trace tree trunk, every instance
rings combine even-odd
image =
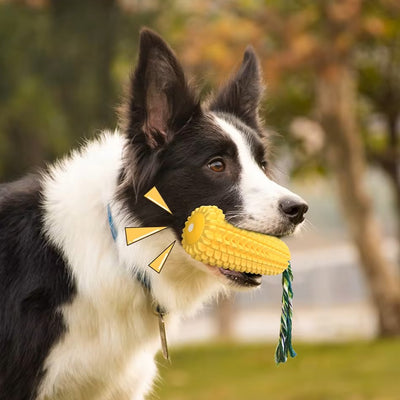
[[[400,247],[400,151],[398,141],[397,129],[398,113],[397,111],[388,112],[386,116],[388,128],[388,133],[389,141],[385,159],[381,164],[382,168],[387,174],[392,183],[394,189],[395,201],[397,208],[397,233],[398,243]]]
[[[400,162],[395,149],[393,149],[382,155],[385,159],[378,161],[378,165],[380,166],[391,182],[391,185],[394,190],[394,196],[395,204],[397,215],[397,236],[399,247],[400,245],[400,165],[399,167]]]
[[[379,316],[381,336],[393,336],[400,335],[400,281],[395,269],[384,256],[382,250],[382,244],[383,238],[374,217],[371,202],[364,185],[366,160],[356,120],[356,110],[355,105],[356,91],[355,78],[349,66],[344,63],[337,62],[334,66],[330,65],[318,75],[316,88],[317,106],[320,121],[326,134],[327,159],[334,174],[337,182],[341,204],[358,251],[370,288],[372,297]]]

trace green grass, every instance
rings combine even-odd
[[[298,356],[284,364],[274,365],[274,346],[265,344],[253,345],[240,345],[232,343],[216,344],[182,348],[172,351],[172,365],[159,357],[159,371],[161,376],[151,400],[304,400],[400,400],[400,340],[382,340],[382,341],[342,344],[318,345],[304,344],[295,346]]]

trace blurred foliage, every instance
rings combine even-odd
[[[84,138],[92,135],[97,129],[114,128],[116,124],[115,108],[120,100],[122,80],[126,80],[135,58],[137,47],[138,32],[141,25],[151,24],[155,14],[154,10],[144,10],[139,14],[126,14],[114,0],[75,0],[63,1],[54,0],[46,2],[31,2],[27,5],[22,2],[7,2],[0,5],[0,69],[1,73],[0,92],[0,180],[17,178],[34,166],[41,166],[44,160],[50,161],[64,153]]]
[[[296,358],[288,360],[286,364],[275,365],[273,357],[275,349],[273,345],[238,345],[234,343],[194,346],[171,351],[172,365],[160,359],[160,371],[162,382],[150,399],[177,400],[240,400],[244,399],[259,400],[269,399],[290,400],[398,400],[400,391],[400,385],[398,378],[400,371],[398,360],[400,353],[400,340],[388,340],[384,341],[323,345],[299,344],[294,346],[298,354]]]
[[[260,56],[267,86],[263,115],[266,123],[281,134],[277,137],[278,147],[284,142],[297,148],[293,174],[326,171],[324,152],[308,143],[308,132],[292,132],[292,123],[299,117],[315,118],[315,90],[313,81],[321,63],[331,60],[334,74],[334,56],[351,54],[352,63],[358,77],[359,93],[359,120],[369,159],[382,165],[389,159],[399,158],[398,124],[400,104],[400,3],[395,0],[342,0],[330,1],[284,0],[195,0],[188,2],[181,0],[34,0],[0,2],[0,72],[0,180],[18,177],[31,167],[53,159],[76,145],[77,141],[103,128],[114,128],[117,122],[115,107],[121,99],[122,85],[126,81],[135,59],[138,31],[144,25],[153,27],[169,40],[192,75],[203,79],[199,83],[205,93],[225,80],[239,62],[246,46],[252,43]],[[326,12],[339,25],[354,18],[351,27],[333,41],[325,25]]]

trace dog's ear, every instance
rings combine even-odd
[[[244,54],[243,60],[239,69],[219,91],[216,96],[212,101],[210,105],[210,110],[231,113],[237,116],[252,128],[259,130],[259,124],[258,108],[263,91],[263,87],[259,63],[258,59],[252,47],[248,46]]]
[[[147,144],[150,148],[154,149],[169,141],[174,133],[183,126],[200,106],[186,80],[181,66],[170,48],[161,37],[154,32],[146,28],[141,31],[138,63],[130,84],[128,101],[124,108],[124,128],[133,143]]]

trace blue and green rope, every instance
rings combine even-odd
[[[282,297],[282,307],[280,329],[280,335],[279,342],[276,349],[275,356],[275,360],[277,364],[286,362],[290,353],[291,358],[297,356],[292,345],[292,305],[293,293],[292,286],[293,276],[290,263],[289,261],[288,267],[282,274],[282,286],[283,290]]]

